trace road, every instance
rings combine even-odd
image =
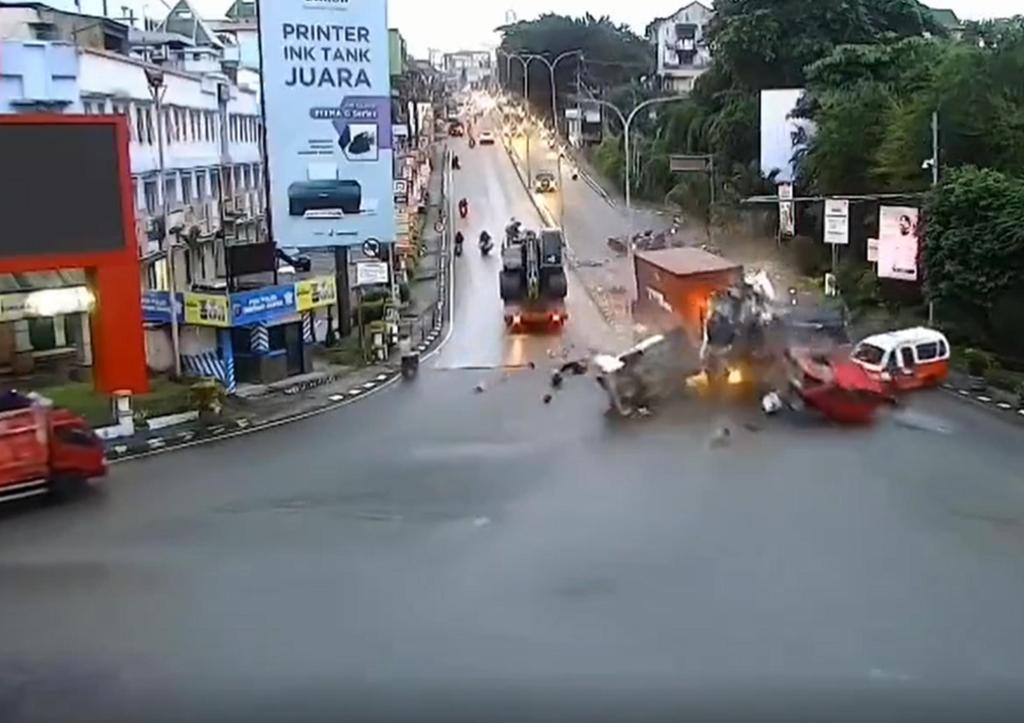
[[[757,417],[753,411],[682,406],[636,424],[616,424],[603,416],[604,400],[591,379],[571,379],[547,406],[549,350],[600,344],[604,332],[585,294],[570,290],[571,323],[565,339],[505,336],[496,289],[496,259],[482,259],[471,242],[457,265],[456,314],[452,339],[416,379],[329,414],[261,433],[117,466],[102,493],[65,507],[9,507],[0,523],[0,721],[314,720],[661,720],[675,704],[700,719],[792,720],[797,708],[810,720],[867,720],[883,705],[911,705],[930,721],[952,719],[966,707],[990,706],[971,720],[994,720],[1024,678],[1024,491],[1020,429],[941,393],[920,395],[908,411],[859,431]],[[456,183],[472,204],[467,236],[531,215],[528,201],[500,147],[464,149]],[[733,429],[731,444],[718,449],[708,441],[722,425]]]

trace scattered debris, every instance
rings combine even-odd
[[[552,374],[551,381],[551,387],[557,390],[561,388],[563,381],[563,377],[561,373],[556,371]]]
[[[713,435],[708,445],[713,448],[719,448],[727,446],[731,440],[731,430],[727,427],[722,427]]]
[[[747,422],[742,426],[748,431],[753,433],[757,433],[762,431],[762,427],[754,422]]]
[[[527,365],[529,369],[534,370],[536,369],[536,365],[533,361],[529,361]]]
[[[562,374],[570,374],[578,376],[587,374],[588,368],[588,362],[584,359],[564,363],[559,370]]]
[[[644,418],[652,416],[653,412],[647,406],[641,406],[636,409],[636,414],[641,417]]]
[[[766,394],[762,399],[761,403],[762,409],[766,415],[773,415],[781,411],[783,404],[781,396],[777,392],[773,391]]]
[[[544,395],[543,399],[543,403],[547,405],[551,403],[553,399],[553,395],[549,393]]]
[[[486,391],[486,385],[482,382],[477,384],[474,388],[475,393],[482,393]]]

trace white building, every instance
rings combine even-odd
[[[444,54],[443,59],[444,72],[448,74],[450,79],[460,84],[468,84],[475,88],[485,87],[490,84],[493,66],[491,51],[480,51],[464,50]]]
[[[207,38],[181,32],[182,26],[174,21],[145,32],[112,20],[58,11],[40,3],[0,4],[0,113],[122,114],[128,118],[132,182],[144,289],[167,290],[170,286],[163,231],[178,228],[181,244],[175,254],[176,290],[223,288],[225,275],[224,240],[255,240],[261,233],[264,204],[261,155],[262,124],[257,75],[242,84],[234,81],[241,75],[237,63],[224,62],[221,47]],[[159,116],[150,80],[162,78],[161,112]],[[160,127],[164,143],[164,184],[160,184]],[[54,342],[60,345],[71,335],[57,325]],[[190,4],[184,1],[174,6],[189,12]],[[165,198],[168,214],[165,224],[161,223]],[[5,346],[0,328],[0,351]]]
[[[657,56],[657,75],[663,90],[674,92],[687,92],[692,90],[697,77],[707,70],[710,63],[710,55],[705,40],[705,32],[714,14],[713,10],[699,2],[690,2],[668,17],[655,19],[647,26],[646,33],[648,40],[655,44]]]

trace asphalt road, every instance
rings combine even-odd
[[[482,259],[471,242],[457,265],[455,334],[417,379],[330,414],[262,433],[117,466],[102,493],[65,507],[10,507],[0,520],[0,721],[298,720],[661,720],[677,705],[695,720],[882,720],[913,720],[995,720],[1018,693],[1024,676],[1024,508],[1022,430],[943,394],[923,394],[906,411],[856,432],[798,420],[763,420],[746,408],[710,409],[690,403],[631,425],[608,420],[599,388],[588,378],[573,378],[547,406],[549,350],[594,344],[603,334],[584,293],[570,291],[571,323],[565,338],[506,337],[501,324],[495,259]],[[483,226],[498,232],[510,215],[529,218],[529,204],[500,147],[464,150],[457,183],[470,200],[469,238]],[[709,443],[723,425],[733,430],[728,446]],[[531,361],[541,368],[504,369]]]

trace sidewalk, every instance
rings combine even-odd
[[[106,441],[108,456],[112,462],[278,425],[337,408],[395,382],[400,378],[399,359],[392,358],[386,362],[357,367],[333,365],[320,358],[316,362],[317,371],[266,385],[244,385],[241,394],[229,398],[221,418],[211,423],[193,422],[153,431],[140,431],[130,437]],[[442,202],[440,145],[434,148],[434,169],[429,183],[430,202],[425,220],[423,240],[424,250],[414,278],[409,281],[410,300],[401,317],[401,328],[411,334],[413,346],[422,354],[438,343],[447,320],[448,270],[442,236],[433,229],[438,220]]]

